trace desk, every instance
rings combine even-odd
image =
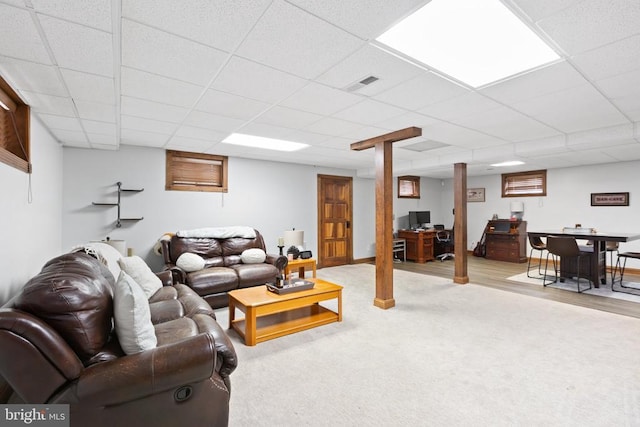
[[[589,278],[593,283],[595,287],[599,287],[599,283],[606,284],[606,242],[610,241],[615,242],[626,242],[640,239],[640,233],[609,233],[605,232],[587,233],[580,233],[572,231],[554,230],[545,230],[543,231],[531,231],[526,234],[536,237],[559,236],[573,237],[579,240],[590,240],[594,242],[593,247],[593,256],[589,257],[589,264],[588,268],[589,274]],[[561,260],[561,273],[571,274],[574,267],[568,263]]]
[[[434,246],[435,230],[423,230],[419,231],[407,230],[398,230],[398,238],[405,239],[406,241],[406,259],[421,263],[434,260]]]

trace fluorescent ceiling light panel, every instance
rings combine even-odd
[[[506,161],[504,162],[492,164],[490,166],[496,167],[500,167],[515,166],[524,164],[524,162],[522,161]]]
[[[283,140],[269,138],[245,134],[234,133],[230,135],[222,141],[223,143],[258,148],[281,151],[289,151],[287,152],[296,151],[307,147],[310,145],[301,143]]]
[[[498,0],[433,0],[381,35],[377,40],[397,51],[469,85],[476,88],[543,65],[557,60],[559,56],[528,27]]]

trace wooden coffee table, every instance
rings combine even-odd
[[[253,346],[261,342],[330,323],[342,321],[342,291],[343,287],[320,279],[313,278],[308,280],[315,283],[314,288],[307,290],[281,295],[268,291],[265,285],[261,286],[239,289],[228,292],[229,298],[229,329],[235,330],[245,341],[246,345]],[[323,306],[318,302],[337,299],[337,313]],[[244,319],[235,319],[236,308],[245,314]]]

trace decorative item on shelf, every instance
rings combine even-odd
[[[298,258],[300,254],[300,250],[295,246],[290,246],[287,251],[287,256],[291,255],[291,258],[289,259],[296,259]]]
[[[308,250],[302,250],[304,251],[300,251],[299,256],[302,259],[308,259],[312,258],[312,251]]]
[[[519,201],[512,201],[510,204],[511,216],[511,220],[522,220],[523,216],[524,209],[524,205],[523,202]]]
[[[499,218],[497,213],[494,213],[492,217],[492,220],[498,220]]]
[[[283,256],[284,241],[283,237],[279,237],[277,246],[279,249],[279,255]]]

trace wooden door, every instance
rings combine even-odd
[[[352,235],[351,231],[352,215],[352,178],[348,177],[324,175],[318,175],[318,266],[325,267],[348,264],[352,262]]]

